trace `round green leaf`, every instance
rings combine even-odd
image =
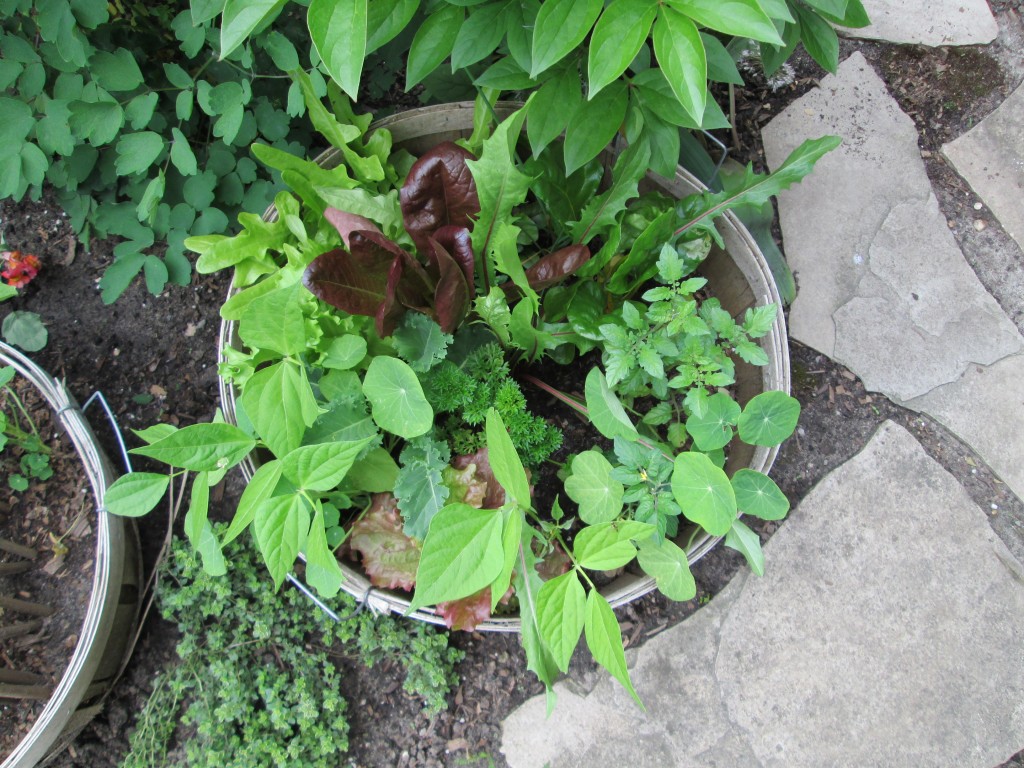
[[[728,532],[737,513],[737,505],[734,490],[725,472],[714,465],[705,454],[693,452],[687,452],[676,456],[671,483],[673,494],[685,517],[701,526],[712,535],[721,536]]]
[[[0,331],[7,342],[28,352],[37,352],[44,348],[48,339],[48,332],[37,313],[22,311],[12,311],[3,321]]]
[[[169,475],[163,474],[140,472],[133,472],[119,478],[109,486],[104,496],[104,504],[108,512],[125,517],[139,517],[151,511],[163,498],[169,484]]]
[[[796,427],[800,412],[799,402],[794,398],[781,391],[768,391],[760,394],[751,399],[744,408],[737,422],[740,438],[748,444],[766,446],[778,445],[792,434]]]
[[[741,512],[766,520],[779,520],[785,517],[790,507],[789,500],[773,480],[762,473],[749,469],[740,469],[731,480],[735,493],[738,507]]]
[[[719,392],[709,397],[706,401],[707,405],[702,415],[692,414],[686,422],[686,430],[692,436],[695,446],[702,451],[711,451],[723,447],[729,443],[733,435],[732,425],[734,425],[741,412],[740,406],[727,394]]]
[[[690,570],[686,553],[672,541],[668,540],[657,542],[647,540],[640,543],[638,550],[638,561],[644,572],[655,579],[658,589],[668,598],[677,601],[685,601],[694,598],[696,594],[696,583]]]
[[[577,455],[572,462],[572,474],[565,482],[565,491],[570,498],[577,502],[581,519],[588,524],[610,522],[619,516],[622,509],[624,487],[611,477],[612,466],[600,452],[590,450]]]
[[[407,439],[424,434],[433,426],[433,410],[424,395],[420,384],[413,370],[404,362],[395,358],[380,356],[373,359],[368,368],[363,383],[364,394],[371,405],[373,419],[380,428]]]

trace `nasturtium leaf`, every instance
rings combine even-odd
[[[3,320],[0,331],[7,342],[22,349],[27,352],[36,352],[42,350],[46,345],[48,338],[48,331],[37,313],[19,310],[15,310],[9,313]]]
[[[306,563],[305,576],[306,582],[315,588],[321,597],[332,598],[337,594],[343,581],[343,575],[336,558],[327,542],[323,509],[318,507],[308,534],[304,551]]]
[[[596,22],[604,4],[603,0],[548,0],[541,7],[534,24],[534,31],[532,45],[532,65],[531,76],[535,78],[567,55],[582,42]]]
[[[236,464],[254,448],[256,442],[239,428],[232,425],[219,423],[201,423],[182,428],[151,444],[132,449],[131,453],[146,456],[166,464],[196,472],[213,471]]]
[[[346,370],[353,368],[366,357],[367,345],[363,337],[353,334],[344,334],[333,339],[327,349],[321,362],[322,366],[329,369]]]
[[[783,392],[774,390],[758,394],[747,403],[738,419],[737,424],[740,438],[746,443],[754,445],[771,446],[778,445],[792,434],[796,427],[800,413],[800,404],[796,399]]]
[[[456,5],[443,4],[439,9],[429,15],[415,33],[409,52],[406,69],[406,91],[410,89],[439,67],[442,62],[452,53],[454,44],[463,23],[465,11]]]
[[[580,566],[593,570],[611,570],[624,566],[636,556],[636,547],[631,540],[640,540],[649,536],[656,531],[655,525],[625,520],[608,523],[601,523],[584,528],[576,537],[573,543],[573,553]]]
[[[686,553],[680,547],[670,540],[655,541],[648,539],[639,543],[637,557],[639,565],[647,574],[655,579],[659,591],[671,600],[684,601],[694,598],[696,594],[696,583],[690,570]]]
[[[337,442],[300,446],[281,458],[281,466],[283,475],[301,490],[317,492],[326,492],[335,488],[346,475],[356,458],[370,440],[366,439],[352,442]]]
[[[225,544],[231,541],[247,529],[255,516],[256,509],[271,497],[281,478],[282,472],[282,466],[280,460],[273,460],[260,466],[256,471],[243,492],[237,506],[233,519],[224,535]]]
[[[716,536],[722,536],[728,531],[737,513],[735,494],[728,478],[723,470],[715,466],[705,453],[685,452],[676,456],[671,482],[673,494],[685,517],[701,526],[709,533]]]
[[[594,589],[587,595],[585,623],[585,634],[588,647],[595,660],[617,679],[630,694],[642,710],[643,705],[631,682],[626,664],[621,632],[613,610],[607,600]]]
[[[707,58],[702,39],[693,21],[670,6],[662,6],[653,28],[654,51],[661,68],[673,92],[686,111],[699,126],[703,122],[707,92]]]
[[[774,481],[763,473],[744,468],[736,472],[731,481],[736,497],[738,509],[743,513],[766,520],[779,520],[785,517],[790,507],[789,500]]]
[[[578,504],[580,518],[587,524],[607,523],[617,518],[622,510],[624,488],[621,483],[611,477],[612,466],[602,454],[594,450],[588,450],[577,455],[573,460],[571,466],[572,473],[565,481],[565,493]]]
[[[563,673],[567,672],[570,659],[578,643],[584,628],[586,612],[586,595],[577,572],[573,570],[544,583],[539,592],[537,600],[537,615],[540,632],[556,663]]]
[[[371,405],[374,420],[380,428],[407,439],[424,434],[433,426],[433,411],[423,392],[415,373],[409,365],[399,359],[385,356],[375,356],[366,372],[363,383],[364,394]]]
[[[605,8],[594,29],[589,46],[588,67],[589,97],[591,98],[603,88],[621,76],[633,60],[648,37],[658,9],[658,3],[651,0],[616,0]]]
[[[318,53],[331,76],[353,100],[357,100],[363,61],[366,54],[368,30],[368,0],[310,0],[307,18],[310,35]]]
[[[117,158],[115,162],[115,171],[120,176],[131,175],[145,171],[154,163],[163,151],[165,144],[163,137],[152,131],[144,131],[133,133],[123,134],[116,145]]]
[[[740,406],[726,393],[718,392],[707,398],[705,411],[701,414],[692,414],[686,421],[686,430],[691,436],[697,448],[703,451],[709,451],[724,447],[733,437],[733,427],[741,412]]]
[[[764,557],[758,534],[752,530],[738,519],[733,521],[732,525],[725,538],[725,545],[743,554],[754,573],[760,577],[764,574]]]
[[[246,40],[255,29],[267,19],[279,13],[284,4],[281,0],[225,0],[221,22],[220,58],[224,59]]]
[[[567,127],[564,148],[565,169],[568,174],[572,173],[597,156],[612,142],[625,118],[628,104],[627,87],[624,82],[615,81],[578,107]]]
[[[275,583],[275,589],[279,588],[292,569],[296,559],[306,542],[310,524],[308,504],[300,494],[289,494],[284,496],[273,497],[266,500],[256,508],[253,528],[260,551]]]
[[[585,393],[589,419],[601,434],[610,439],[620,437],[633,442],[639,438],[639,434],[616,395],[609,386],[601,370],[595,367],[588,373],[585,384]]]
[[[774,45],[782,45],[782,41],[774,24],[757,0],[667,0],[670,6],[705,27],[730,35],[749,38]]]
[[[320,413],[304,369],[290,361],[282,361],[257,372],[249,379],[239,400],[257,433],[277,457],[282,457],[301,444],[306,429],[313,424]]]
[[[119,478],[108,487],[104,495],[104,504],[108,512],[125,517],[136,517],[144,515],[153,509],[165,495],[170,479],[168,475],[144,472],[132,472]]]
[[[416,588],[409,611],[423,606],[460,599],[476,592],[492,583],[502,570],[503,560],[502,533],[502,514],[496,510],[479,510],[464,504],[451,504],[439,511],[432,521],[424,543],[416,575]]]
[[[521,460],[513,444],[506,427],[499,414],[493,407],[487,411],[485,430],[488,449],[488,459],[496,480],[513,500],[524,509],[529,508],[531,499],[529,481]]]

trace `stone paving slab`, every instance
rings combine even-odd
[[[1024,567],[1013,558],[961,486],[901,426],[886,422],[861,453],[828,475],[808,495],[766,547],[766,576],[740,575],[703,610],[628,655],[637,690],[648,706],[642,714],[618,685],[605,678],[586,696],[560,682],[558,707],[547,721],[543,696],[528,701],[505,721],[502,750],[513,768],[561,768],[623,764],[638,768],[680,766],[783,768],[852,766],[992,768],[1024,747]]]
[[[844,144],[821,160],[809,178],[779,196],[779,214],[787,257],[797,276],[799,291],[790,313],[790,335],[850,367],[872,391],[880,391],[902,403],[959,379],[972,363],[988,365],[1024,348],[1024,339],[968,266],[940,211],[920,155],[915,126],[888,93],[883,82],[859,52],[840,64],[839,71],[776,117],[762,132],[769,166],[776,167],[804,140],[826,134],[840,135]]]
[[[1024,141],[1024,84],[1016,89],[1004,103],[971,130],[943,147],[942,152],[992,211],[1008,234],[1024,249]]]
[[[849,36],[893,42],[933,46],[986,44],[995,39],[998,33],[997,23],[986,0],[862,0],[872,24],[868,28],[843,30]]]

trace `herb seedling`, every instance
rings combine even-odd
[[[4,463],[12,464],[18,469],[8,473],[8,484],[15,491],[27,491],[31,479],[43,481],[51,477],[53,473],[50,463],[51,450],[42,439],[30,414],[11,384],[16,370],[11,366],[5,366],[0,369],[0,392],[3,396],[0,411],[0,454]]]

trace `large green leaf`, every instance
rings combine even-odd
[[[152,131],[144,131],[133,133],[123,134],[116,145],[117,158],[115,162],[115,171],[120,176],[127,176],[145,171],[153,164],[163,151],[165,142],[161,135]]]
[[[503,563],[502,530],[502,516],[499,511],[476,509],[464,504],[453,504],[445,507],[434,517],[424,543],[416,576],[416,588],[409,611],[436,603],[456,600],[474,593],[491,584],[501,571]]]
[[[414,16],[420,5],[420,0],[375,0],[367,4],[367,25],[368,35],[366,45],[366,54],[371,53],[389,42],[405,29]]]
[[[153,509],[165,495],[170,480],[169,475],[144,472],[133,472],[119,478],[108,487],[104,495],[104,504],[110,513],[125,517],[138,517],[144,515]]]
[[[252,300],[242,314],[238,327],[239,338],[252,350],[270,350],[285,356],[299,354],[306,349],[306,330],[304,317],[299,302],[300,283],[274,290]]]
[[[217,470],[235,465],[253,449],[255,442],[251,437],[237,427],[228,424],[204,423],[185,427],[149,445],[133,449],[131,453],[146,456],[174,467],[178,467],[197,472]]]
[[[368,34],[368,0],[311,0],[308,11],[307,20],[311,38],[330,75],[353,100],[358,99],[358,91],[363,62],[366,54]]]
[[[544,583],[539,592],[537,602],[537,613],[540,632],[556,663],[563,673],[567,672],[571,657],[583,632],[586,614],[586,595],[575,569]]]
[[[536,77],[559,61],[583,41],[594,25],[604,5],[603,0],[548,0],[541,7],[534,25],[531,77]]]
[[[718,392],[705,399],[706,406],[702,414],[692,413],[686,422],[686,429],[693,439],[695,446],[702,451],[712,451],[726,446],[733,437],[733,428],[741,412],[740,406],[726,393]]]
[[[780,391],[768,391],[755,396],[746,405],[737,422],[740,437],[743,441],[753,445],[771,446],[778,445],[792,434],[796,427],[800,413],[800,404],[796,399]]]
[[[746,514],[766,520],[779,520],[785,517],[790,507],[789,500],[774,481],[763,473],[744,468],[736,472],[731,481],[734,489],[739,510]]]
[[[627,690],[642,710],[644,707],[631,682],[626,664],[620,628],[611,606],[595,589],[588,594],[586,605],[585,632],[587,644],[595,660],[615,677]]]
[[[706,104],[707,84],[707,58],[702,39],[692,19],[668,6],[664,6],[654,24],[653,34],[655,55],[678,101],[698,125],[702,123]]]
[[[772,20],[761,7],[758,0],[665,0],[674,8],[703,26],[730,35],[749,38],[774,45],[781,45],[782,41]]]
[[[317,418],[319,411],[304,369],[289,361],[282,361],[255,373],[246,384],[240,402],[257,433],[277,457],[283,457],[300,445],[306,430]]]
[[[565,169],[569,175],[594,158],[612,142],[625,118],[628,102],[626,83],[616,81],[579,106],[573,115],[567,127],[564,147]]]
[[[97,50],[89,60],[89,72],[104,90],[115,92],[132,91],[143,83],[143,75],[132,53],[124,48],[118,48],[113,51]]]
[[[657,530],[654,525],[634,521],[625,520],[592,525],[583,529],[576,537],[573,543],[573,553],[580,566],[593,570],[611,570],[624,566],[636,556],[636,547],[632,540],[641,540],[648,537]]]
[[[764,557],[758,534],[752,530],[741,521],[737,519],[733,523],[725,538],[725,545],[743,554],[754,573],[760,577],[764,574]]]
[[[488,459],[496,480],[513,500],[524,509],[530,507],[530,486],[523,464],[515,449],[506,427],[498,413],[493,407],[487,411],[485,430],[488,450]]]
[[[433,411],[423,392],[415,373],[406,363],[396,358],[379,356],[373,358],[366,372],[363,383],[364,393],[372,408],[373,419],[380,428],[407,439],[422,435],[429,431],[433,424]]]
[[[671,483],[673,494],[685,517],[715,536],[722,536],[728,531],[737,513],[737,504],[732,486],[725,472],[714,464],[704,453],[686,452],[676,456]]]
[[[639,434],[618,398],[608,385],[604,375],[599,368],[595,367],[588,373],[585,384],[585,395],[589,418],[599,432],[610,440],[619,437],[631,441],[639,440]]]
[[[589,46],[588,67],[589,98],[591,98],[603,88],[620,77],[631,63],[648,37],[658,10],[658,3],[651,0],[614,0],[604,11],[594,29]]]
[[[442,62],[450,55],[463,22],[465,13],[462,7],[445,4],[425,19],[418,29],[411,44],[406,67],[406,91],[410,89],[439,67]]]
[[[525,512],[515,505],[510,504],[503,507],[504,522],[502,530],[502,544],[504,559],[502,568],[495,580],[491,585],[491,610],[494,611],[507,592],[511,583],[516,563],[525,522]]]
[[[194,477],[191,489],[189,506],[186,513],[183,525],[184,534],[195,547],[200,539],[204,528],[208,525],[208,520],[210,493],[208,480],[210,475],[206,472],[199,472]]]
[[[338,593],[344,578],[336,557],[330,548],[327,541],[322,508],[318,507],[308,534],[304,550],[306,562],[305,577],[306,582],[315,588],[323,598],[332,598]]]
[[[505,33],[504,19],[507,2],[498,2],[494,3],[481,3],[461,25],[451,51],[451,64],[453,72],[475,64],[493,53],[500,43]]]
[[[558,137],[566,128],[582,101],[581,85],[578,72],[575,67],[567,67],[540,86],[536,93],[527,125],[527,133],[534,157],[539,156],[543,149]]]
[[[812,58],[827,71],[833,73],[837,71],[839,56],[839,43],[837,33],[829,22],[813,10],[798,3],[794,5],[801,30],[801,40],[805,48]]]
[[[301,446],[295,449],[281,459],[281,468],[284,476],[302,490],[317,492],[326,492],[335,488],[346,475],[356,458],[372,438],[351,442],[335,442]]]
[[[647,574],[655,579],[659,591],[670,599],[677,601],[685,601],[696,597],[696,584],[689,567],[687,553],[670,540],[655,541],[648,539],[639,543],[637,556],[639,565]]]
[[[254,531],[257,543],[275,583],[275,589],[279,587],[290,572],[299,553],[305,544],[310,525],[308,504],[300,494],[289,494],[268,499],[256,509],[254,520]]]
[[[542,585],[540,577],[536,569],[537,559],[532,550],[532,529],[526,526],[518,550],[513,583],[520,606],[521,628],[521,639],[527,661],[527,668],[535,673],[540,681],[544,683],[547,696],[547,707],[549,716],[553,708],[555,699],[552,687],[558,674],[558,666],[554,659],[541,634],[537,606],[537,598]]]
[[[564,487],[566,494],[578,504],[580,517],[585,523],[593,524],[610,522],[618,517],[622,510],[624,488],[622,484],[611,477],[612,466],[599,451],[587,450],[573,458],[571,466],[572,474],[566,479]]]
[[[237,506],[235,514],[224,536],[225,544],[233,540],[248,528],[255,516],[256,509],[271,497],[279,482],[282,474],[282,469],[280,460],[273,460],[260,466],[256,471],[243,492]]]
[[[252,32],[265,21],[277,15],[285,4],[285,0],[225,0],[221,22],[220,55],[222,59],[228,56],[249,37]]]

